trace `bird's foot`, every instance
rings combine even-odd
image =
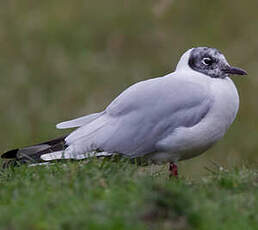
[[[170,162],[169,165],[169,175],[170,179],[171,177],[178,178],[178,167],[174,162]]]

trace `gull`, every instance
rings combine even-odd
[[[94,157],[109,157],[116,154],[132,159],[143,159],[149,162],[156,163],[168,162],[171,175],[178,176],[177,161],[189,159],[202,154],[222,138],[236,117],[239,106],[239,96],[235,85],[231,79],[230,75],[247,75],[245,70],[229,65],[224,55],[215,48],[204,47],[190,48],[183,54],[178,63],[175,71],[164,76],[139,82],[126,89],[106,107],[104,111],[84,116],[57,124],[57,129],[77,128],[68,135],[28,147],[13,149],[1,155],[3,159],[13,159],[24,164],[29,162],[43,164],[52,160],[69,159],[79,160]]]

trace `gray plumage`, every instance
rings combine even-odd
[[[109,152],[115,152],[124,154],[131,157],[135,157],[142,156],[147,153],[155,152],[158,150],[156,144],[161,140],[165,138],[178,127],[191,127],[197,124],[207,113],[210,107],[211,99],[203,86],[200,84],[175,78],[173,74],[168,76],[145,81],[136,84],[127,89],[110,104],[100,117],[75,131],[65,139],[67,144],[72,146],[71,151],[80,154],[97,149]]]

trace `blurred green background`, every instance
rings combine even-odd
[[[204,155],[181,163],[181,169],[185,175],[196,176],[206,174],[204,167],[211,165],[210,160],[214,160],[227,167],[232,167],[244,164],[256,165],[258,152],[258,79],[257,75],[258,67],[258,4],[256,0],[245,1],[163,0],[148,1],[124,0],[95,1],[85,0],[48,0],[42,1],[22,0],[1,1],[0,14],[0,97],[1,116],[0,149],[2,151],[21,145],[27,145],[60,135],[65,132],[55,129],[55,124],[81,115],[103,110],[119,93],[135,82],[164,74],[173,71],[181,54],[190,47],[203,46],[215,47],[223,52],[231,64],[246,69],[249,74],[247,78],[235,77],[234,81],[239,89],[240,99],[240,110],[236,120],[222,141]]]

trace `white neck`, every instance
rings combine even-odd
[[[190,49],[184,53],[181,57],[176,67],[176,72],[179,71],[189,71],[189,70],[193,71],[190,67],[188,63],[189,61],[190,54],[192,50],[193,49]]]

